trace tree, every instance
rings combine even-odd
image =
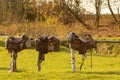
[[[21,4],[25,1],[23,0],[0,0],[0,4],[1,8],[0,6],[0,12],[1,22],[9,22],[10,23],[16,21],[14,22],[20,21],[21,16],[22,17],[24,10],[24,4]],[[24,0],[27,1],[29,0]],[[14,15],[13,16],[13,14],[14,14]]]
[[[100,14],[102,2],[101,0],[95,0],[95,6],[96,12],[95,25],[97,27],[99,27],[100,18]]]
[[[107,0],[108,6],[111,13],[113,17],[115,22],[118,24],[119,24],[119,22],[116,17],[112,9],[110,4],[110,0]]]
[[[80,15],[80,14],[84,12],[81,12],[82,7],[80,5],[80,0],[70,0],[64,1],[66,0],[60,0],[62,3],[62,8],[64,12],[68,12],[71,16],[81,23],[85,28],[89,29],[93,28],[91,26],[83,21]]]
[[[119,23],[120,21],[120,7],[117,8],[119,19]]]

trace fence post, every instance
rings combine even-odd
[[[71,44],[69,44],[69,46],[71,54],[71,58],[72,70],[73,72],[77,72],[76,71],[75,58],[74,51],[71,47]]]

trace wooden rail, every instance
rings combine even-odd
[[[98,43],[120,43],[120,40],[94,40]],[[60,39],[61,42],[68,42],[68,40],[66,39],[61,39],[63,40]]]
[[[94,40],[98,43],[120,43],[120,40]]]
[[[98,43],[120,43],[120,40],[94,40]],[[66,39],[60,39],[60,42],[68,42],[68,40]],[[9,36],[0,36],[0,38],[7,38]]]
[[[0,38],[7,38],[9,36],[0,36]]]

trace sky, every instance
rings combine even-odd
[[[94,7],[95,0],[81,0],[82,3],[81,4],[86,10],[90,12],[95,14],[95,5]],[[101,8],[102,6],[101,10],[101,14],[110,14],[109,7],[108,9],[107,2],[106,1],[108,0],[102,0],[102,4]],[[114,13],[118,13],[117,10],[118,7],[120,7],[120,0],[110,0],[111,6],[114,12]],[[47,1],[54,1],[52,0],[45,0]],[[43,1],[44,1],[44,0],[43,0]]]
[[[95,0],[81,0],[82,2],[82,4],[81,4],[86,10],[90,12],[95,13],[95,5],[94,7]],[[102,4],[101,8],[102,6],[101,10],[101,14],[109,14],[110,12],[110,11],[107,5],[107,1],[106,3],[107,0],[101,0],[103,1]],[[117,8],[120,7],[120,0],[110,0],[111,6],[115,14],[116,12],[117,14]]]

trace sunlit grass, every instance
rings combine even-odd
[[[9,71],[10,57],[4,49],[5,48],[1,47],[0,50],[2,50],[0,53],[1,53],[0,58],[0,80],[35,80],[70,80],[77,80],[82,79],[86,80],[90,79],[95,80],[97,79],[98,80],[118,80],[120,79],[120,68],[119,70],[120,62],[119,57],[114,57],[99,55],[94,55],[93,58],[93,67],[91,70],[90,65],[90,58],[89,54],[86,60],[85,64],[83,67],[82,71],[79,70],[79,65],[81,60],[81,56],[76,53],[76,62],[77,72],[73,73],[71,67],[71,58],[69,52],[66,53],[61,51],[62,52],[54,52],[46,54],[46,59],[42,64],[42,68],[41,72],[37,72],[37,64],[36,66],[37,58],[37,52],[34,50],[25,50],[21,52],[18,54],[17,65],[18,72],[11,73],[7,72]]]

